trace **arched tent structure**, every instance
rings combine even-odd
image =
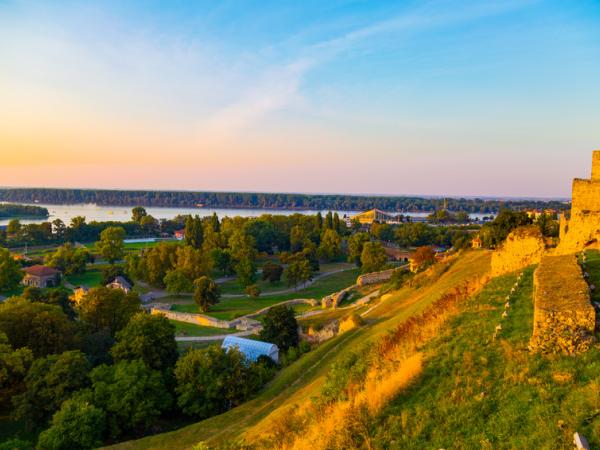
[[[226,336],[222,344],[222,348],[227,349],[235,347],[251,361],[255,361],[262,355],[270,357],[273,361],[278,362],[278,358],[279,350],[277,345],[267,342],[259,341],[233,336]]]

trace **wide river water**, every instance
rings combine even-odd
[[[51,221],[58,218],[68,225],[73,217],[84,216],[88,222],[95,221],[126,221],[131,220],[131,207],[119,206],[101,206],[93,204],[75,204],[57,205],[36,203],[35,205],[47,208],[50,214],[49,218],[43,219],[22,219],[20,223],[40,223],[46,221]],[[258,209],[201,208],[159,207],[145,207],[147,213],[158,219],[171,219],[178,215],[185,215],[189,214],[202,216],[209,216],[215,213],[221,218],[227,216],[255,217],[264,214],[290,215],[295,213],[308,214],[315,214],[319,211],[311,210]],[[357,211],[335,211],[342,217],[346,215],[354,215]],[[429,213],[404,213],[413,217],[424,217]],[[10,219],[0,219],[0,226],[8,223]],[[472,219],[478,219],[484,215],[478,214],[471,214]],[[324,215],[328,211],[320,211]]]

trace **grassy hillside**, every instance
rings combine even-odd
[[[394,400],[381,415],[379,421],[371,430],[372,445],[376,448],[396,447],[407,448],[554,448],[572,449],[573,432],[578,431],[588,438],[593,449],[600,447],[600,351],[597,345],[590,351],[577,357],[559,356],[548,358],[530,354],[526,348],[532,331],[532,269],[528,269],[511,304],[509,316],[501,320],[506,295],[515,281],[515,276],[506,276],[494,280],[477,296],[466,305],[463,312],[453,320],[445,333],[428,344],[425,349],[427,355],[424,374],[415,385]],[[589,267],[594,277],[600,276],[598,254],[590,259]],[[495,326],[501,322],[503,328],[496,340],[491,339]]]
[[[269,416],[274,416],[288,406],[309,398],[319,393],[326,374],[333,362],[366,343],[374,341],[411,316],[422,311],[448,291],[466,280],[484,275],[489,269],[489,252],[469,252],[456,262],[441,267],[432,277],[429,282],[423,281],[421,286],[407,287],[388,295],[373,309],[365,317],[367,322],[365,326],[350,331],[323,344],[280,372],[274,380],[254,399],[226,413],[186,427],[176,431],[120,444],[113,447],[121,449],[155,449],[190,448],[202,440],[212,445],[217,445],[244,435],[249,437],[260,434],[264,428],[269,426]]]

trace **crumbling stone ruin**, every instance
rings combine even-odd
[[[585,280],[581,269],[574,255],[561,255],[557,256],[544,256],[534,274],[534,327],[530,345],[530,351],[545,353],[564,353],[571,354],[587,350],[594,339],[595,317],[595,311],[590,302],[589,287]]]
[[[565,254],[573,253],[588,248],[600,248],[600,150],[593,151],[591,179],[574,179],[572,187],[572,206],[569,220],[562,214],[560,222],[560,242],[556,253]]]
[[[531,225],[517,228],[510,233],[500,248],[492,254],[491,266],[493,276],[497,276],[522,269],[532,264],[539,263],[546,249],[544,238],[538,226]]]

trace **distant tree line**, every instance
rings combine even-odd
[[[25,202],[39,202],[53,204],[69,204],[92,203],[100,205],[121,206],[133,205],[163,207],[191,207],[200,206],[214,208],[286,209],[313,210],[337,210],[356,211],[376,208],[388,211],[406,212],[411,211],[424,211],[431,212],[443,209],[445,205],[449,210],[484,214],[495,213],[503,209],[519,210],[526,209],[543,209],[548,208],[563,210],[568,208],[568,203],[559,201],[523,200],[504,200],[469,198],[431,198],[404,196],[370,196],[322,194],[260,193],[218,192],[108,190],[29,188],[0,188],[0,201]]]
[[[42,207],[30,205],[12,204],[0,204],[0,218],[33,217],[39,217],[44,218],[49,216],[49,213],[47,209]]]

